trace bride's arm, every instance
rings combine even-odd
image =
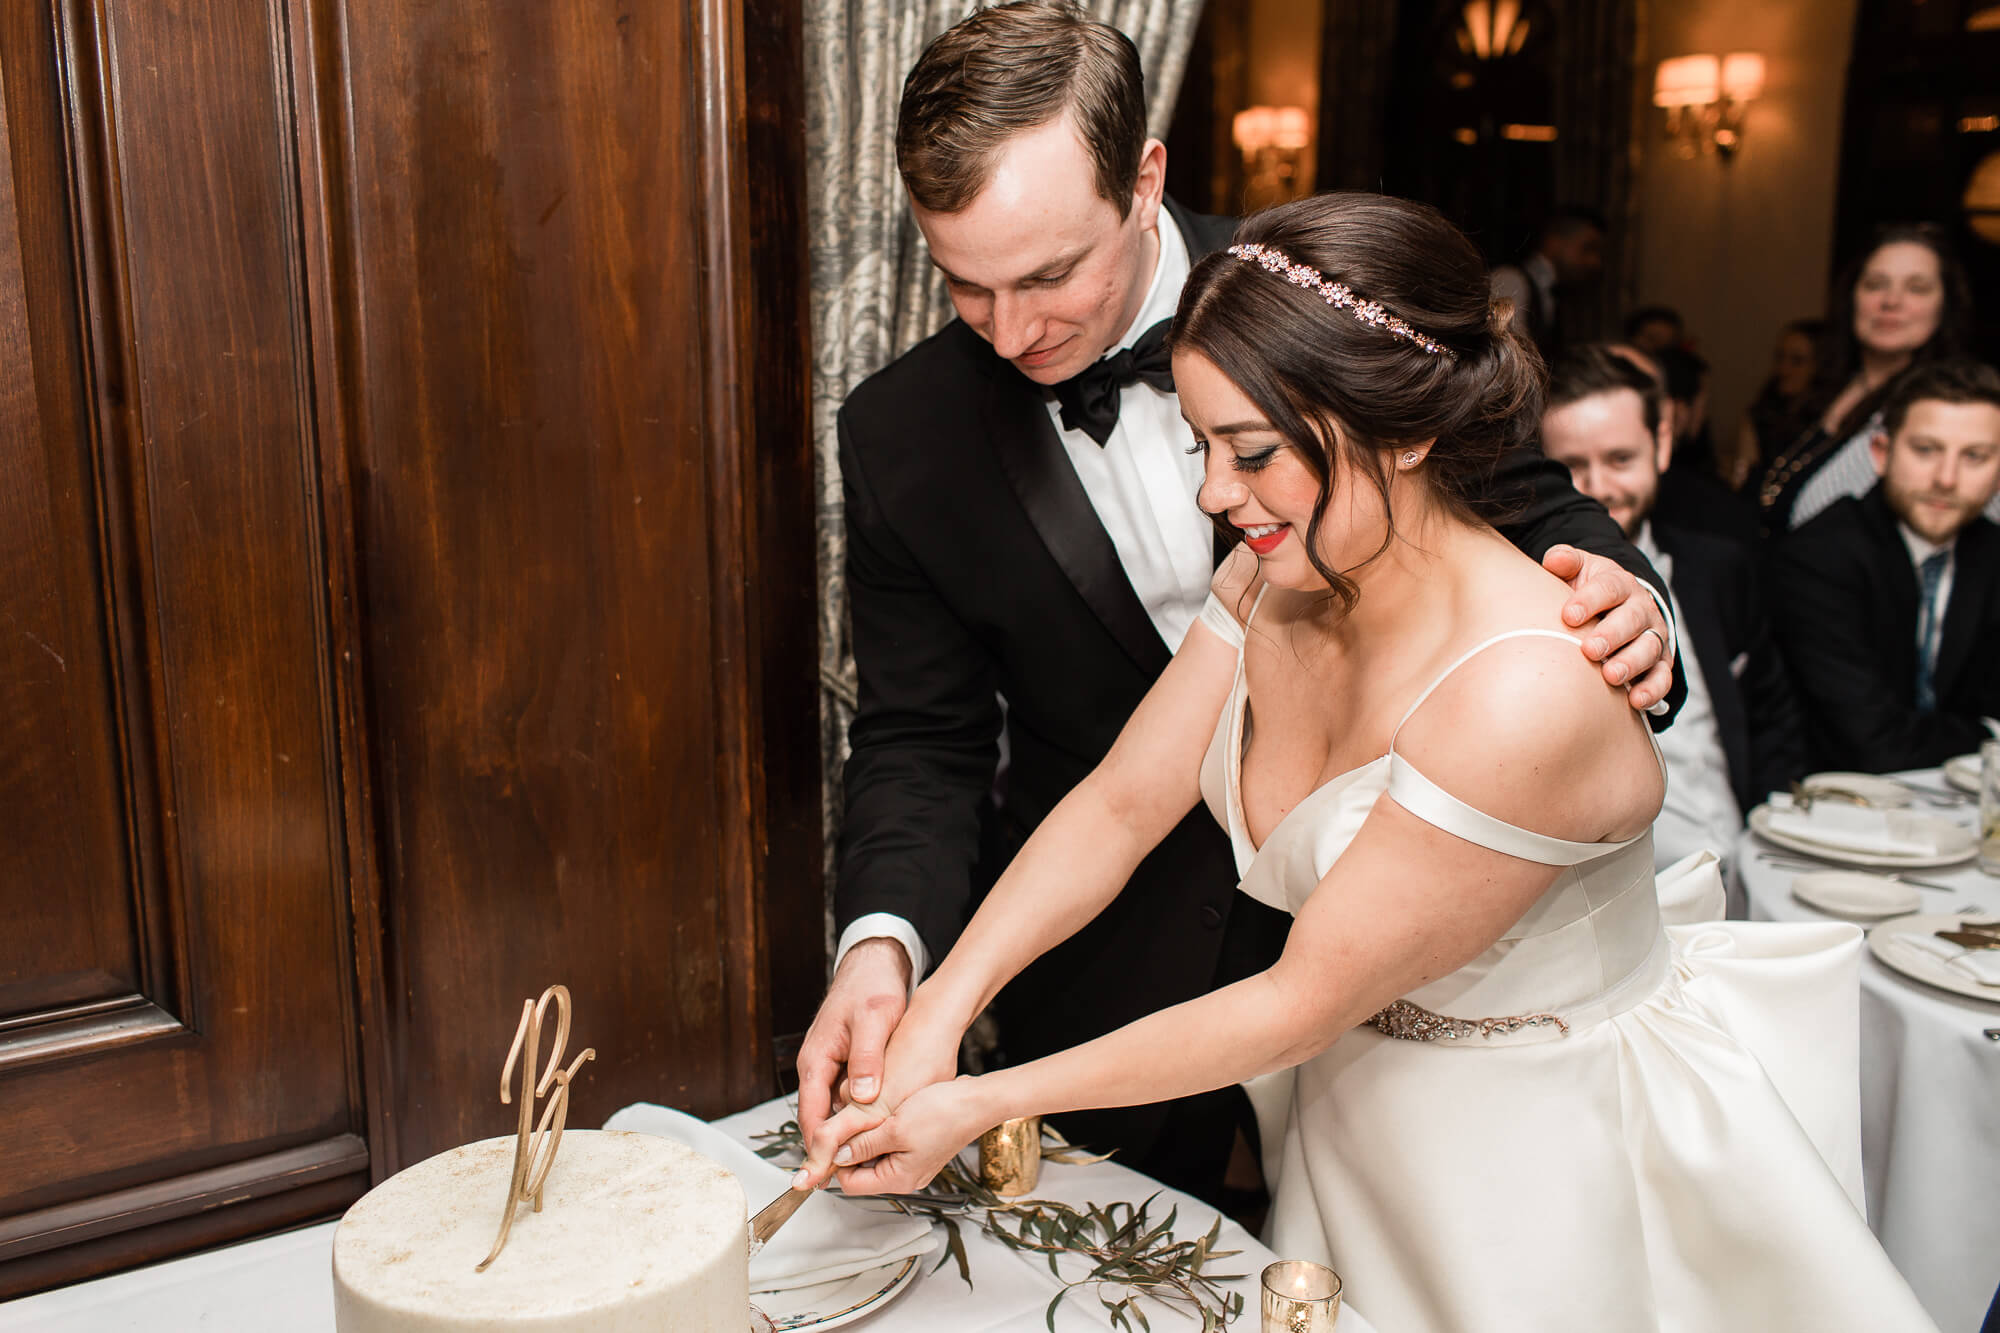
[[[856,1193],[916,1188],[967,1142],[990,1125],[1019,1115],[1152,1102],[1217,1088],[1307,1060],[1392,1000],[1473,960],[1513,925],[1553,881],[1557,868],[1515,859],[1449,835],[1384,797],[1298,916],[1281,959],[1266,972],[1135,1022],[1097,1040],[1028,1064],[915,1091],[887,1122],[868,1130],[872,1116],[830,1122],[812,1146],[809,1179],[821,1175],[838,1144],[861,1166],[841,1172],[842,1188]],[[1466,683],[1450,680],[1405,731],[1397,749],[1413,766],[1468,803],[1511,823],[1579,842],[1630,836],[1657,805],[1658,778],[1639,725],[1619,695],[1591,679],[1588,695],[1571,679],[1589,670],[1565,644],[1543,639],[1494,650],[1512,660]]]
[[[1117,895],[1139,863],[1200,799],[1200,765],[1234,678],[1238,651],[1198,619],[1177,654],[1134,712],[1103,762],[1056,806],[1009,864],[947,955],[915,993],[888,1046],[878,1118],[921,1085],[953,1077],[958,1038],[998,991],[1028,964],[1087,924]],[[1235,561],[1217,576],[1216,591],[1231,606],[1241,593],[1245,566]]]

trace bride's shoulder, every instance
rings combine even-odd
[[[1658,799],[1659,774],[1643,726],[1621,690],[1605,684],[1599,666],[1583,656],[1579,641],[1565,631],[1541,628],[1491,639],[1447,675],[1402,727],[1394,748],[1404,760],[1459,799],[1502,820],[1552,836],[1584,842],[1629,834],[1649,819]]]

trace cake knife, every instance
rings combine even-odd
[[[749,1255],[755,1257],[776,1232],[791,1218],[814,1191],[787,1187],[785,1192],[751,1218],[749,1229]]]

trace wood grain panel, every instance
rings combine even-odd
[[[351,1196],[365,1180],[355,1075],[336,752],[330,737],[309,399],[286,74],[275,10],[171,4],[56,0],[32,22],[11,6],[0,36],[23,281],[0,291],[0,323],[26,321],[39,411],[31,445],[74,470],[46,486],[52,526],[30,548],[79,569],[62,590],[67,615],[97,607],[109,688],[79,715],[119,760],[93,796],[115,805],[132,851],[127,875],[72,863],[50,891],[79,916],[138,925],[135,1003],[67,1009],[73,1043],[2,1071],[11,1153],[0,1209],[10,1254],[39,1248],[29,1234],[50,1218],[65,1219],[56,1240],[87,1235],[74,1260],[0,1264],[0,1290],[159,1249],[160,1239],[105,1240],[190,1211],[229,1213],[227,1194],[179,1195],[173,1183],[335,1138],[346,1146],[306,1180],[280,1174],[248,1193],[278,1202],[184,1230],[212,1237]],[[0,369],[16,406],[21,361]],[[21,865],[10,842],[0,867],[12,883]]]
[[[741,529],[725,515],[742,497],[716,489],[712,451],[741,441],[705,401],[704,207],[695,100],[700,33],[680,6],[617,6],[572,0],[529,7],[469,0],[423,7],[354,0],[344,14],[351,195],[357,554],[378,792],[394,1100],[403,1161],[506,1127],[492,1088],[522,999],[559,980],[576,995],[579,1039],[600,1052],[579,1081],[571,1122],[585,1124],[640,1096],[716,1112],[747,1098],[758,1016],[747,1012],[758,952],[728,829],[747,827],[743,783],[717,780],[720,754],[743,747],[734,719],[718,716],[717,682],[751,670],[740,648],[715,637],[717,570],[737,567]]]
[[[21,200],[46,188],[48,163],[25,151],[24,189],[17,187],[9,91],[27,104],[32,86],[26,76],[0,68],[0,367],[0,548],[0,758],[0,844],[6,847],[7,930],[0,931],[0,1031],[12,1037],[61,1018],[68,1008],[135,996],[140,984],[139,927],[127,871],[116,732],[110,720],[106,629],[96,582],[94,488],[75,430],[75,402],[61,393],[61,367],[38,363],[30,325]],[[37,371],[48,370],[53,420],[44,423]]]

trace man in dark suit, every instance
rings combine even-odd
[[[2000,486],[2000,376],[1991,367],[1963,361],[1940,363],[1911,374],[1886,403],[1872,451],[1881,480],[1866,495],[1840,501],[1784,539],[1773,551],[1771,580],[1778,637],[1805,705],[1816,760],[1824,766],[1880,772],[1937,765],[2000,732],[2000,587],[2000,529],[1980,514]]]
[[[1676,619],[1694,658],[1684,666],[1690,693],[1673,726],[1660,740],[1670,777],[1664,806],[1654,826],[1656,861],[1661,868],[1705,847],[1725,860],[1743,826],[1744,813],[1772,790],[1784,790],[1805,768],[1798,707],[1766,619],[1750,548],[1743,543],[1657,521],[1652,514],[1675,446],[1658,382],[1610,346],[1580,348],[1555,366],[1541,430],[1547,456],[1568,468],[1577,489],[1597,500],[1667,580],[1676,605]]]
[[[906,83],[897,132],[898,165],[961,318],[857,388],[839,415],[859,710],[852,725],[835,910],[842,937],[829,993],[799,1055],[801,1122],[809,1134],[824,1116],[844,1069],[847,1096],[870,1102],[878,1095],[883,1049],[915,980],[950,947],[982,894],[1052,807],[1101,760],[1199,611],[1220,546],[1194,499],[1201,480],[1159,343],[1191,263],[1226,243],[1232,224],[1163,205],[1164,146],[1147,137],[1138,55],[1124,35],[1058,5],[1030,3],[982,9],[931,45]],[[996,1002],[1004,1057],[1019,1061],[1068,1046],[1267,966],[1278,954],[1288,919],[1239,895],[1229,845],[1204,811],[1193,812],[1142,865],[1110,909],[1011,983]],[[1552,568],[1578,585],[1572,623],[1608,611],[1585,645],[1642,708],[1666,697],[1674,677],[1658,660],[1672,629],[1626,566],[1650,573],[1607,522],[1538,456],[1508,460],[1495,485],[1525,492],[1516,535],[1537,558],[1559,541],[1614,556],[1551,555]],[[1071,1137],[1213,1198],[1244,1105],[1234,1089],[1183,1102],[1063,1117]]]

